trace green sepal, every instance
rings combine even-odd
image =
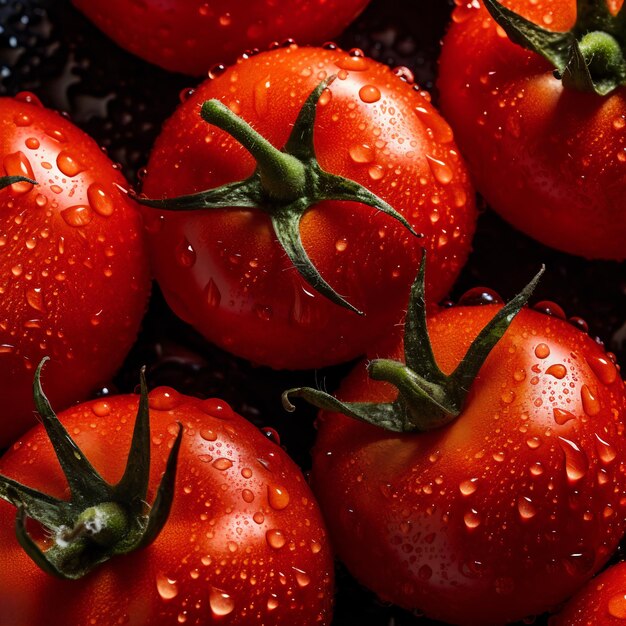
[[[571,30],[563,32],[550,31],[526,19],[504,6],[497,0],[482,0],[493,18],[504,30],[513,42],[544,57],[554,66],[556,77],[562,80],[565,87],[604,96],[622,86],[626,86],[626,61],[624,52],[626,45],[626,13],[623,6],[616,17],[610,13],[606,0],[577,0],[577,15],[575,25]]]
[[[181,426],[168,457],[165,470],[152,506],[146,503],[150,469],[150,445],[149,412],[144,368],[140,371],[141,395],[129,454],[122,478],[116,485],[108,484],[94,468],[59,421],[41,387],[41,373],[47,357],[36,368],[33,386],[35,403],[70,488],[70,501],[64,501],[25,486],[12,479],[0,475],[0,498],[16,506],[16,535],[19,542],[32,559],[46,572],[65,579],[79,579],[117,554],[124,554],[146,546],[156,538],[167,520],[174,495],[175,476],[183,431]],[[29,534],[25,524],[28,517],[43,525],[51,535],[54,544],[44,551]]]
[[[462,411],[475,378],[494,347],[502,337],[515,317],[527,302],[544,271],[543,267],[525,288],[509,302],[500,309],[478,335],[453,373],[449,375],[443,373],[436,362],[428,334],[424,300],[426,259],[424,255],[418,274],[412,287],[406,319],[404,345],[405,363],[386,359],[375,359],[368,364],[368,373],[371,379],[392,383],[398,390],[397,398],[391,403],[355,402],[342,402],[322,391],[304,387],[290,389],[284,392],[282,398],[284,408],[289,411],[295,410],[290,398],[301,397],[319,408],[340,413],[394,432],[422,432],[437,429],[455,420]]]
[[[5,176],[0,178],[0,190],[1,190],[13,184],[23,182],[27,182],[34,185],[38,185],[36,181],[26,177],[20,176]]]
[[[336,76],[332,76],[318,85],[307,98],[299,113],[283,150],[277,149],[217,99],[204,102],[201,111],[202,119],[232,135],[247,149],[257,162],[256,171],[245,180],[231,183],[213,189],[169,199],[150,199],[136,195],[136,200],[143,205],[169,211],[255,208],[268,214],[277,240],[298,272],[311,287],[334,303],[358,314],[363,314],[334,290],[322,277],[303,247],[300,234],[300,221],[309,208],[323,201],[352,201],[372,207],[401,223],[413,236],[420,237],[404,217],[386,202],[355,181],[329,173],[321,168],[316,158],[314,146],[314,127],[319,97]]]

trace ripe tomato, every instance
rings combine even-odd
[[[314,449],[312,483],[326,517],[339,556],[358,579],[384,599],[408,608],[416,608],[435,619],[466,626],[504,624],[546,611],[565,600],[604,564],[616,547],[626,528],[625,393],[617,368],[596,342],[563,320],[524,308],[485,360],[457,418],[445,426],[419,433],[392,433],[326,409],[319,416],[319,436]],[[460,306],[439,312],[427,322],[436,361],[443,372],[451,372],[461,363],[466,364],[468,347],[501,306],[489,305],[478,307]],[[369,380],[361,364],[343,383],[337,396],[345,402],[392,402],[398,393],[389,383]],[[420,398],[405,395],[405,405],[420,407]],[[418,424],[430,415],[418,408],[414,414]],[[402,344],[391,351],[392,358],[402,360]],[[419,378],[410,377],[407,386],[420,385]]]
[[[78,580],[59,579],[38,568],[18,543],[15,534],[15,508],[0,500],[0,623],[13,626],[88,624],[143,626],[218,623],[226,625],[330,624],[332,599],[332,560],[318,507],[300,471],[285,453],[219,399],[198,400],[164,387],[153,390],[149,397],[151,428],[148,442],[152,459],[146,502],[152,503],[180,424],[184,427],[178,461],[172,507],[162,530],[148,547],[112,557]],[[106,481],[117,482],[124,472],[139,396],[127,395],[88,402],[67,410],[59,417],[84,454]],[[69,489],[44,429],[40,425],[23,436],[0,460],[0,474],[67,501]],[[55,537],[69,537],[59,532],[45,532],[34,522],[26,527],[44,551],[52,547]],[[83,553],[89,555],[90,543]]]
[[[245,50],[265,49],[273,42],[293,38],[302,43],[319,44],[338,35],[365,8],[369,0],[270,0],[264,3],[253,0],[210,0],[142,0],[130,2],[123,0],[94,1],[90,0],[73,0],[73,4],[119,45],[142,58],[166,69],[196,75],[205,74],[212,66],[232,61]]]
[[[3,415],[0,421],[0,448],[4,447],[34,423],[31,389],[34,366],[46,355],[53,357],[47,373],[52,401],[61,408],[86,396],[114,374],[135,339],[149,292],[149,274],[140,216],[135,206],[117,187],[126,185],[125,180],[93,140],[57,113],[43,108],[35,96],[23,95],[14,99],[0,98],[0,175],[22,175],[38,181],[37,187],[23,181],[0,190],[0,199],[3,209],[0,220],[0,339],[0,394],[3,404]]]
[[[563,610],[556,616],[550,619],[549,626],[622,626],[626,617],[626,563],[622,562],[611,567],[592,580],[568,602]]]
[[[478,189],[497,212],[515,227],[543,243],[569,253],[594,258],[622,260],[626,257],[626,221],[624,217],[624,196],[626,189],[626,88],[619,87],[604,97],[566,86],[553,75],[554,66],[545,59],[511,42],[482,5],[459,1],[442,49],[439,82],[442,109],[453,127]],[[504,5],[544,28],[561,32],[571,28],[576,16],[576,0],[506,0]],[[606,0],[577,4],[588,12],[590,6],[606,5]],[[622,4],[619,0],[609,4],[615,10]]]
[[[246,178],[255,171],[255,161],[237,140],[200,119],[201,104],[214,97],[238,114],[275,147],[283,148],[304,102],[321,81],[336,73],[337,79],[323,91],[316,108],[314,151],[322,170],[355,181],[394,207],[424,238],[418,241],[403,225],[389,216],[359,202],[329,200],[315,203],[303,215],[299,230],[305,250],[320,273],[337,293],[367,314],[362,318],[323,297],[303,279],[279,244],[268,214],[283,208],[267,194],[257,208],[145,213],[155,275],[171,308],[211,341],[240,356],[276,368],[312,368],[344,361],[364,353],[373,340],[399,320],[424,245],[430,252],[429,296],[435,300],[446,294],[467,258],[476,215],[472,190],[450,130],[422,92],[393,74],[390,69],[355,52],[291,46],[243,60],[215,79],[204,82],[165,125],[150,158],[142,191],[150,198],[168,198],[196,192]]]

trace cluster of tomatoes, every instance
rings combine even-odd
[[[626,396],[618,362],[580,317],[569,317],[551,298],[527,307],[540,275],[527,284],[499,283],[513,297],[507,304],[490,288],[470,289],[453,307],[448,297],[473,248],[494,268],[499,261],[476,230],[476,190],[510,224],[559,252],[542,251],[574,272],[602,263],[620,277],[626,257],[626,12],[619,2],[559,0],[458,1],[449,18],[436,76],[442,115],[407,67],[395,67],[330,42],[369,4],[363,0],[162,3],[149,0],[98,2],[74,0],[73,4],[120,46],[165,69],[161,73],[115,49],[114,54],[163,81],[152,94],[179,81],[170,71],[209,77],[180,92],[178,108],[169,111],[135,187],[124,176],[144,132],[141,106],[124,139],[123,164],[116,163],[67,116],[47,108],[34,92],[15,89],[0,101],[0,449],[0,626],[127,624],[331,625],[335,593],[333,556],[378,599],[419,614],[398,619],[472,626],[497,626],[551,612],[550,625],[621,624],[626,618],[626,575],[617,564],[595,577],[615,555],[626,528]],[[239,413],[260,421],[232,380],[255,384],[255,402],[300,409],[299,396],[319,408],[309,481],[282,447],[273,428],[262,431]],[[328,368],[362,357],[331,396],[303,376],[274,371]],[[363,16],[432,17],[442,6],[386,7],[374,0]],[[220,366],[207,386],[205,359],[219,352]],[[306,410],[291,416],[289,430],[309,429]],[[146,311],[153,276],[163,297]],[[140,381],[140,393],[116,394],[113,386],[131,387]],[[152,391],[134,363],[144,358]],[[186,354],[170,346],[184,333]],[[376,31],[377,55],[389,33]],[[209,391],[223,390],[239,411]],[[323,370],[336,378],[348,369]]]

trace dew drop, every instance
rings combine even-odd
[[[368,84],[362,87],[359,91],[359,96],[362,101],[366,103],[374,103],[380,100],[381,96],[381,92],[376,86]]]
[[[32,124],[32,121],[31,117],[24,113],[20,113],[14,116],[14,121],[15,125],[19,127],[26,127]]]
[[[471,530],[475,529],[480,525],[481,521],[477,511],[474,509],[472,509],[464,514],[464,522],[467,528]]]
[[[517,501],[518,512],[522,520],[528,520],[532,518],[537,514],[537,510],[531,499],[525,496],[520,496]]]
[[[568,479],[572,482],[576,482],[582,479],[587,473],[589,466],[588,460],[584,452],[580,449],[578,445],[571,441],[559,436],[559,442],[565,455],[565,468]]]
[[[603,463],[608,464],[612,462],[616,458],[617,454],[616,450],[609,443],[604,440],[596,433],[595,435],[596,439],[595,446],[599,457]]]
[[[295,574],[296,581],[299,587],[303,588],[308,586],[311,582],[311,577],[307,573],[300,569],[293,567]]]
[[[544,343],[539,343],[535,348],[534,352],[536,357],[540,359],[546,359],[550,354],[550,349],[548,345]]]
[[[40,143],[38,139],[34,137],[30,137],[25,140],[25,144],[28,149],[34,150],[40,147]]]
[[[219,307],[221,300],[221,293],[219,289],[213,279],[211,278],[207,284],[205,288],[204,293],[205,299],[209,307],[214,308]]]
[[[596,415],[600,412],[601,408],[600,403],[593,391],[586,385],[581,386],[581,398],[583,409],[588,416],[592,417]]]
[[[193,267],[196,261],[196,254],[190,242],[185,237],[176,248],[175,257],[179,265],[182,267],[188,268]]]
[[[282,487],[273,485],[267,485],[267,494],[269,503],[272,508],[276,510],[280,510],[284,509],[288,506],[290,499],[289,495],[286,489]]]
[[[609,614],[613,617],[620,619],[626,619],[626,593],[619,593],[614,595],[608,600],[607,609]]]
[[[380,180],[384,175],[384,169],[380,164],[376,164],[369,167],[368,172],[369,175],[372,180]]]
[[[207,441],[212,442],[217,440],[217,436],[216,432],[211,429],[202,429],[198,432],[203,440]]]
[[[271,529],[266,532],[266,540],[269,546],[277,550],[282,548],[286,543],[286,538],[282,531],[275,529]]]
[[[232,467],[234,465],[230,459],[222,457],[215,460],[212,465],[216,469],[220,471],[224,471]]]
[[[443,185],[449,184],[453,178],[453,173],[450,167],[442,161],[435,158],[429,155],[426,155],[430,168],[436,180]]]
[[[3,158],[3,165],[7,176],[21,176],[34,179],[34,174],[31,163],[23,152],[20,151],[8,154]],[[17,194],[24,194],[29,192],[33,187],[32,183],[24,182],[11,184],[10,189]]]
[[[242,489],[242,499],[247,503],[252,503],[254,499],[254,495],[252,491],[248,489],[244,489],[243,491]]]
[[[232,597],[227,593],[214,587],[211,587],[209,599],[210,608],[215,616],[224,616],[232,613],[235,607],[235,603]]]
[[[108,217],[112,215],[114,211],[114,204],[112,198],[106,191],[103,186],[98,183],[92,183],[88,188],[87,193],[88,201],[91,208],[98,214],[104,217]]]
[[[322,91],[322,92],[318,101],[318,105],[322,107],[326,105],[331,101],[332,97],[332,93],[328,87]]]
[[[353,161],[357,163],[373,163],[375,156],[373,148],[366,144],[356,144],[349,149],[349,154]]]
[[[598,379],[605,385],[611,385],[617,378],[618,374],[617,369],[612,361],[605,356],[588,355],[585,360],[588,364]]]
[[[154,410],[164,411],[168,411],[173,409],[181,403],[182,399],[179,393],[172,388],[163,386],[155,389],[150,392],[148,397],[149,407]]]
[[[232,22],[232,18],[230,14],[231,13],[226,13],[221,16],[220,16],[218,21],[219,21],[220,26],[225,27],[230,26]]]
[[[272,611],[278,608],[279,604],[278,600],[275,594],[271,594],[267,601],[267,610]]]
[[[45,308],[43,299],[43,295],[40,288],[26,290],[26,300],[30,307],[40,312],[45,312]]]
[[[72,227],[80,227],[88,225],[93,220],[93,213],[88,205],[75,205],[62,210],[61,214],[65,222]]]
[[[338,252],[342,252],[346,250],[348,246],[348,242],[347,242],[346,238],[342,238],[338,240],[337,240],[335,244],[335,248]]]
[[[554,408],[553,411],[553,415],[555,422],[559,425],[563,425],[569,421],[576,418],[574,414],[564,409]]]
[[[170,600],[176,597],[178,593],[178,586],[176,580],[169,578],[162,574],[158,574],[156,578],[156,584],[159,595],[162,599],[166,600]]]
[[[563,379],[567,375],[567,370],[565,366],[561,364],[553,364],[546,370],[546,374],[550,375],[559,380]]]
[[[471,495],[476,491],[477,487],[477,477],[472,479],[462,481],[459,485],[459,489],[462,495],[467,496]]]
[[[365,71],[368,66],[367,60],[362,56],[348,56],[340,59],[336,62],[337,67],[344,70],[351,71]]]
[[[67,151],[62,151],[57,155],[56,163],[59,170],[68,177],[74,177],[83,170],[83,166]]]

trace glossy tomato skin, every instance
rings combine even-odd
[[[193,399],[164,387],[150,392],[151,446],[152,464],[148,501],[152,501],[180,422],[185,427],[176,477],[176,490],[170,516],[160,535],[148,548],[112,559],[79,581],[64,581],[44,574],[24,553],[14,536],[15,509],[0,500],[0,624],[23,626],[38,624],[87,626],[95,622],[104,626],[122,623],[131,626],[189,624],[257,625],[330,624],[333,578],[332,559],[319,509],[301,473],[286,454],[222,401]],[[105,479],[113,483],[122,476],[134,424],[139,396],[127,395],[93,401],[67,410],[59,416],[79,446]],[[0,461],[0,473],[59,497],[68,496],[66,484],[42,427],[36,427],[21,438]]]
[[[463,626],[483,626],[510,623],[557,606],[594,574],[614,551],[626,525],[625,426],[624,386],[616,368],[595,342],[562,320],[524,309],[487,359],[471,389],[464,411],[450,426],[424,434],[393,434],[337,414],[322,412],[319,419],[319,437],[315,445],[312,484],[327,518],[331,536],[339,556],[358,579],[385,600],[423,611],[428,617]],[[429,327],[435,355],[443,371],[450,373],[497,307],[489,306],[446,309],[430,319]],[[392,401],[396,395],[386,383],[368,382],[362,365],[345,380],[337,396],[348,401]],[[399,358],[398,347],[390,353]]]
[[[558,615],[551,618],[549,622],[549,626],[622,626],[626,617],[626,563],[622,562],[611,567],[592,580],[569,601]]]
[[[277,243],[268,216],[261,211],[233,209],[160,214],[147,208],[145,214],[155,275],[171,308],[210,340],[233,353],[275,368],[312,368],[341,362],[364,353],[370,344],[400,319],[424,244],[429,253],[429,296],[435,301],[446,294],[467,258],[475,221],[474,198],[463,163],[456,150],[450,129],[422,94],[379,63],[335,49],[287,47],[259,55],[239,63],[214,80],[205,81],[166,123],[150,158],[143,190],[149,198],[175,197],[249,177],[256,164],[240,143],[200,119],[199,106],[210,97],[220,99],[278,148],[285,144],[296,116],[310,92],[328,75],[338,75],[319,101],[315,129],[315,148],[321,168],[361,183],[400,212],[424,238],[417,239],[395,219],[362,204],[347,202],[323,202],[312,207],[303,217],[300,230],[305,249],[323,277],[352,304],[366,313],[363,318],[328,301],[305,283]]]
[[[38,186],[22,183],[0,190],[0,334],[0,394],[3,410],[0,426],[0,449],[6,446],[35,422],[31,390],[34,368],[45,355],[52,358],[47,373],[51,402],[60,409],[85,397],[114,374],[135,339],[149,293],[150,279],[141,217],[134,204],[117,186],[127,187],[124,179],[94,141],[56,112],[43,108],[34,96],[24,95],[17,99],[0,98],[0,175],[25,175],[36,180]]]
[[[463,3],[454,10],[451,26],[445,38],[440,61],[439,85],[442,109],[454,129],[461,150],[468,162],[476,187],[496,211],[515,227],[539,241],[560,250],[589,258],[622,260],[626,258],[624,206],[626,171],[626,89],[620,88],[605,98],[565,88],[553,75],[553,69],[544,59],[513,44],[491,18],[484,7],[474,8],[474,4]],[[561,31],[571,28],[576,14],[576,0],[507,0],[505,5],[546,28]]]
[[[321,44],[338,35],[365,7],[370,0],[271,0],[265,3],[254,0],[210,0],[145,0],[129,2],[125,0],[73,0],[73,4],[119,45],[142,58],[169,70],[195,75],[205,74],[215,65],[230,62],[245,51],[256,49],[265,50],[271,43],[291,38],[303,44]]]

